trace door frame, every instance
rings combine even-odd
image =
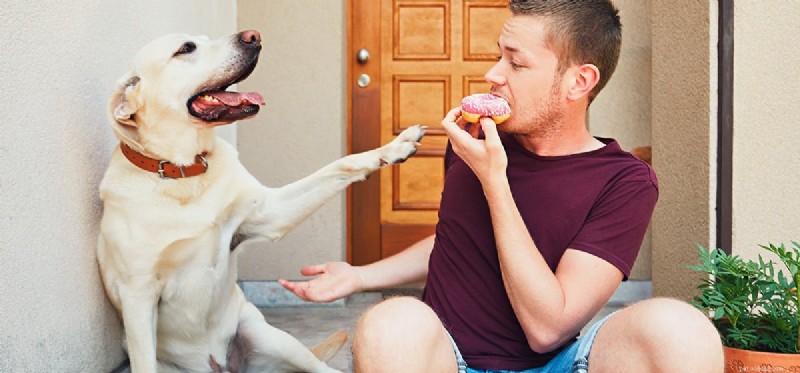
[[[347,81],[345,85],[347,90],[347,141],[348,155],[370,150],[380,145],[380,119],[381,35],[380,30],[368,30],[369,25],[381,23],[365,22],[372,17],[379,20],[381,16],[381,1],[369,0],[346,0],[346,47]],[[347,250],[346,258],[348,262],[354,265],[364,265],[380,259],[381,230],[380,203],[380,179],[377,171],[373,176],[362,182],[352,184],[347,190]],[[354,88],[355,79],[362,74],[368,74],[372,79],[372,83],[366,88]],[[366,64],[360,64],[356,59],[357,50],[366,48],[372,57]]]

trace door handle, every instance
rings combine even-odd
[[[357,60],[359,64],[365,64],[369,61],[370,57],[370,53],[367,49],[361,48],[363,49],[358,50],[356,57]]]

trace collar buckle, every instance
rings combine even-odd
[[[169,162],[165,160],[161,160],[158,164],[158,168],[157,170],[158,174],[161,179],[165,179],[169,178],[169,177],[165,175],[164,166],[165,163],[169,163]]]
[[[170,162],[165,160],[161,160],[160,162],[159,160],[157,172],[160,178],[163,179],[170,179],[174,180],[175,178],[170,177],[165,174],[164,165],[170,163]],[[184,170],[184,166],[178,166],[178,168],[180,172],[182,178],[186,177]],[[207,163],[204,158],[201,157],[202,160],[207,169]]]

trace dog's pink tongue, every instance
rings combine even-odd
[[[224,91],[222,92],[215,92],[211,94],[214,97],[221,101],[226,105],[231,106],[238,106],[242,104],[245,100],[252,104],[264,105],[265,103],[262,95],[256,92],[243,92],[245,93]]]

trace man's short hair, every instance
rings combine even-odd
[[[600,70],[600,79],[589,95],[590,101],[599,93],[609,80],[615,69],[619,58],[621,45],[621,26],[618,10],[610,0],[510,0],[508,6],[513,15],[540,17],[546,21],[546,43],[557,55],[559,62],[559,73],[563,73],[569,66],[589,63],[595,65]]]

